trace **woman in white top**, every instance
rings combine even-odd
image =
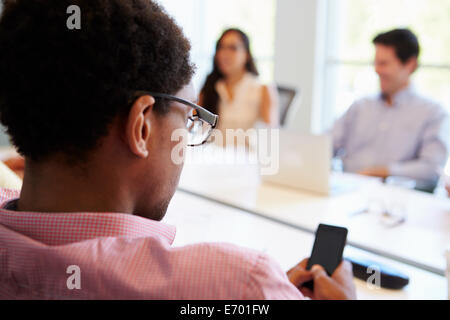
[[[262,122],[271,127],[277,127],[279,121],[276,90],[260,83],[256,66],[250,50],[250,41],[246,34],[238,29],[227,29],[217,42],[213,70],[208,77],[200,94],[200,104],[212,112],[219,115],[219,121],[218,128],[223,131],[227,129],[240,129],[247,130],[256,126],[258,122]]]

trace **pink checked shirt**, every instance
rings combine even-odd
[[[264,254],[226,244],[202,244],[177,248],[171,247],[175,236],[175,227],[128,214],[88,213],[55,214],[11,211],[3,209],[8,202],[19,197],[19,191],[0,189],[0,299],[156,299],[205,300],[216,299],[220,300],[285,299],[303,299],[302,295],[288,280],[286,275],[274,261]]]

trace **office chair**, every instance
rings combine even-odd
[[[298,90],[291,88],[279,85],[278,84],[277,89],[279,97],[280,119],[280,125],[281,127],[285,127],[287,123],[287,121],[288,115],[293,105],[295,104],[299,97],[299,93]]]

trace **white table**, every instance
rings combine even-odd
[[[432,269],[443,268],[443,262],[439,253],[445,242],[449,243],[449,203],[443,200],[438,200],[426,195],[406,192],[407,197],[418,198],[411,217],[406,225],[392,230],[385,230],[375,223],[374,230],[365,235],[366,225],[374,222],[373,217],[362,215],[349,218],[348,213],[358,211],[365,206],[364,195],[377,186],[370,179],[357,194],[348,194],[337,197],[327,198],[308,193],[262,184],[258,175],[257,167],[247,165],[235,166],[215,164],[210,166],[187,164],[181,180],[180,188],[199,196],[193,196],[185,192],[178,191],[169,208],[165,221],[177,226],[177,234],[174,245],[179,246],[207,241],[231,243],[265,252],[275,258],[286,271],[310,254],[314,239],[312,232],[320,222],[342,224],[351,227],[349,237],[350,243],[355,242],[358,247],[363,247],[366,239],[372,246],[369,251],[377,251],[379,247],[383,257],[348,245],[344,255],[352,255],[377,261],[398,269],[410,277],[410,284],[402,291],[369,288],[363,281],[355,280],[359,299],[447,299],[447,279],[433,272],[425,271],[428,267]],[[410,249],[398,259],[395,255],[403,247],[408,247],[408,239],[414,236],[414,229],[419,237],[430,233],[430,238],[422,241],[416,253],[413,246],[418,241],[413,238],[410,242]],[[0,160],[16,154],[12,148],[0,148]],[[414,259],[425,262],[425,270],[410,265],[416,263]],[[371,234],[381,239],[379,246],[370,241]],[[394,242],[389,246],[389,238],[400,238],[407,237],[399,243]],[[420,208],[428,210],[428,216],[416,215]],[[359,177],[345,176],[344,179],[361,181]],[[406,259],[408,264],[396,261]],[[395,261],[385,256],[395,256]],[[400,230],[400,235],[392,233]],[[433,243],[437,244],[436,248],[432,247]],[[431,248],[430,252],[426,252],[427,248]],[[420,254],[425,254],[422,260]],[[281,222],[277,223],[269,219]]]
[[[239,210],[178,191],[169,207],[167,215],[163,221],[176,226],[177,230],[174,246],[181,246],[204,242],[220,242],[229,243],[265,252],[276,260],[280,265],[286,271],[304,258],[309,256],[313,246],[314,236],[308,232],[300,231],[296,228],[273,222]],[[445,277],[389,259],[360,250],[351,246],[347,246],[344,255],[348,255],[362,257],[388,265],[410,276],[410,284],[402,290],[396,290],[376,289],[369,286],[364,281],[354,280],[357,288],[358,299],[382,299],[395,300],[418,299],[447,299],[447,281]]]
[[[444,275],[446,267],[444,253],[450,242],[450,200],[437,198],[428,194],[386,186],[364,177],[344,174],[340,177],[348,183],[353,183],[358,187],[352,191],[335,196],[327,197],[262,182],[259,173],[259,166],[244,162],[240,164],[228,164],[217,161],[210,163],[197,163],[187,160],[179,185],[180,190],[223,204],[291,226],[303,231],[314,232],[320,223],[325,223],[346,226],[349,230],[348,242],[358,248],[442,275]],[[356,214],[367,208],[369,203],[381,199],[389,199],[407,207],[407,222],[394,228],[388,227],[380,222],[380,216],[372,213]],[[196,152],[206,152],[199,148]]]

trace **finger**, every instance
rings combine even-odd
[[[295,285],[296,287],[300,287],[302,285],[306,282],[313,280],[313,276],[311,272],[299,268],[299,269],[288,274],[288,277],[291,283]]]
[[[336,270],[332,276],[332,278],[336,281],[340,283],[346,283],[350,281],[353,277],[353,265],[348,261],[343,261]]]
[[[353,272],[353,266],[351,262],[346,260],[342,260],[344,261],[341,263],[342,268],[345,270],[350,271],[348,272]]]
[[[291,273],[295,272],[298,272],[298,270],[306,270],[307,263],[308,259],[304,259],[298,264],[289,270],[287,273],[288,277]]]
[[[339,274],[341,275],[346,274],[353,274],[353,267],[352,263],[346,260],[343,260],[342,262],[335,271],[333,275],[334,277],[334,274]]]
[[[302,261],[288,271],[289,273],[292,270],[294,270],[298,268],[299,267],[305,270],[306,270],[307,262],[308,264],[308,259],[303,259]]]
[[[313,265],[311,269],[311,272],[313,275],[314,282],[317,283],[325,281],[325,282],[329,282],[331,279],[328,275],[323,267],[319,265]]]
[[[302,287],[301,286],[300,291],[305,297],[311,298],[309,299],[314,299],[314,294],[309,288]]]
[[[327,275],[325,270],[321,265],[317,265],[317,264],[312,266],[311,271],[314,275],[316,277],[322,276],[326,276]]]
[[[291,274],[295,273],[299,266],[297,265],[295,266],[289,270],[287,272],[288,278]]]
[[[303,260],[299,263],[299,266],[303,268],[304,269],[308,268],[307,267],[307,266],[309,259],[307,258]]]

